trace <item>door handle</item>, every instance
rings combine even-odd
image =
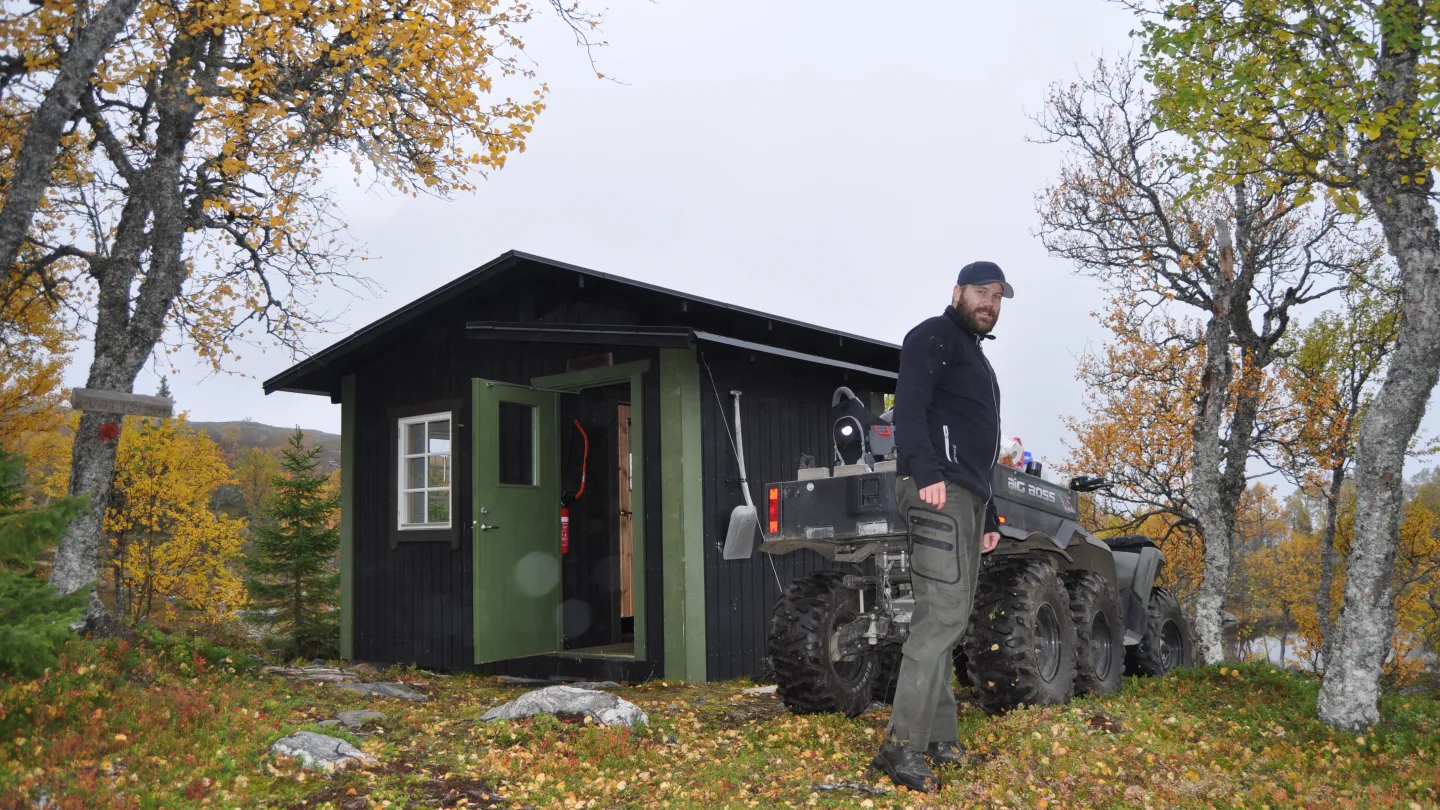
[[[500,528],[496,525],[488,524],[484,523],[480,523],[477,528],[482,532]]]

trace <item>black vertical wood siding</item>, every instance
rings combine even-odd
[[[517,270],[436,309],[363,353],[352,370],[356,375],[354,649],[356,659],[529,676],[555,675],[637,681],[662,675],[664,661],[661,461],[657,351],[646,347],[467,340],[463,328],[468,320],[659,325],[682,325],[696,317],[674,302],[591,281],[589,288],[567,272]],[[566,372],[566,359],[609,351],[616,364],[649,358],[652,366],[643,381],[645,470],[644,531],[646,611],[642,632],[648,649],[645,661],[545,656],[475,667],[472,643],[471,454],[471,378],[478,377],[526,385],[532,377]],[[742,389],[748,466],[754,499],[763,508],[764,482],[792,479],[801,452],[825,464],[830,457],[828,405],[835,387],[847,383],[859,392],[863,384],[835,368],[710,344],[701,344],[701,416],[703,467],[707,675],[711,680],[759,674],[770,610],[780,590],[796,578],[828,566],[810,551],[734,562],[721,559],[729,512],[741,502],[737,467],[725,426],[732,413],[729,390]],[[458,401],[454,426],[454,516],[462,527],[458,549],[447,542],[403,542],[391,549],[391,444],[396,441],[391,410],[426,406],[444,400]],[[771,326],[724,320],[696,325],[744,339],[767,342]],[[799,327],[774,324],[776,334]],[[805,332],[804,340],[819,341],[821,336]],[[825,346],[801,346],[817,353]]]
[[[829,463],[831,452],[829,406],[835,388],[846,384],[859,391],[861,384],[838,369],[724,347],[701,344],[702,435],[705,517],[704,523],[707,645],[707,677],[711,680],[761,676],[770,612],[781,590],[797,578],[821,569],[858,570],[854,565],[828,563],[814,552],[802,551],[776,557],[758,553],[749,560],[726,561],[721,557],[731,511],[742,502],[738,465],[727,430],[734,435],[732,390],[740,390],[747,473],[752,495],[763,521],[766,515],[765,483],[793,479],[802,453],[812,455],[821,466]]]

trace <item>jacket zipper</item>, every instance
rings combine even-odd
[[[1000,417],[998,405],[997,387],[992,366],[988,363],[988,359],[984,356],[981,340],[977,335],[976,342],[977,348],[980,352],[990,378],[992,398],[992,404],[996,412],[996,419],[997,423],[994,454],[991,465],[992,471],[992,477],[987,478],[987,489],[993,499],[993,468],[998,461],[1002,430],[1000,423]]]
[[[953,455],[950,439],[949,426],[947,425],[942,425],[943,438],[945,446],[945,451],[948,461],[955,464],[955,459]]]

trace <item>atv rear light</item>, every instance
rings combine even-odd
[[[773,487],[768,490],[768,525],[770,534],[778,534],[779,530],[778,510],[779,494],[779,489]]]

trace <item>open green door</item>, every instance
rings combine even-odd
[[[475,378],[473,382],[474,433],[472,528],[474,555],[474,643],[476,664],[557,652],[561,646],[560,612],[561,596],[557,394]]]

